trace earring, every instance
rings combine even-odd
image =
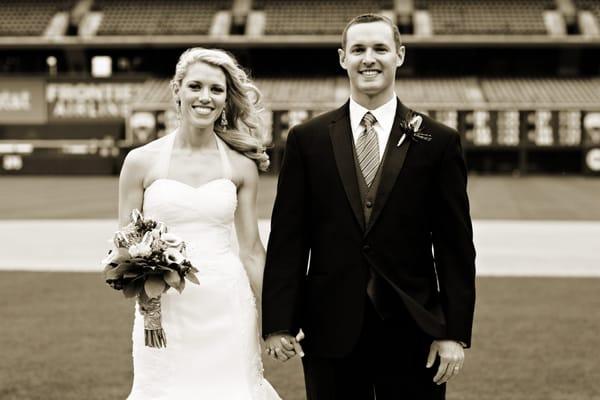
[[[222,128],[226,128],[228,124],[228,121],[226,115],[225,109],[224,108],[221,114],[220,120],[220,124]]]
[[[175,101],[176,107],[176,112],[178,119],[181,119],[181,100],[179,99]]]

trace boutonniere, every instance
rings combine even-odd
[[[397,147],[400,147],[406,138],[406,137],[410,137],[414,141],[431,141],[432,139],[431,134],[424,132],[422,127],[423,117],[420,115],[411,112],[411,117],[408,121],[404,120],[401,123],[401,128],[403,133],[400,139],[397,144]]]

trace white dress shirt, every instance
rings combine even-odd
[[[397,106],[397,99],[395,93],[391,99],[379,107],[373,110],[369,110],[359,104],[354,99],[350,98],[349,110],[350,114],[350,120],[353,137],[355,145],[358,138],[365,130],[365,126],[360,123],[367,112],[371,112],[373,114],[377,121],[373,126],[376,132],[379,146],[379,154],[380,162],[383,157],[393,124],[395,117]]]

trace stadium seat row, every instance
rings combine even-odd
[[[351,17],[364,12],[383,12],[408,22],[414,32],[427,31],[434,35],[497,34],[543,35],[549,33],[548,20],[544,15],[549,11],[568,17],[555,0],[496,0],[492,1],[454,0],[415,0],[411,2],[395,2],[391,0],[348,0],[344,1],[292,0],[259,0],[240,2],[229,0],[183,0],[173,1],[151,0],[93,0],[88,11],[100,15],[101,20],[94,34],[99,35],[205,35],[210,33],[217,12],[223,10],[235,14],[236,23],[249,25],[261,20],[260,27],[246,26],[246,32],[257,32],[268,35],[312,35],[317,34],[338,35]],[[36,36],[43,35],[54,16],[59,12],[72,12],[78,3],[77,0],[42,1],[26,0],[5,0],[0,3],[0,36]],[[570,0],[574,10],[590,11],[597,21],[600,20],[600,2],[596,0]],[[250,7],[239,9],[238,3],[247,3]],[[250,14],[259,14],[261,18],[250,18]],[[425,28],[416,25],[425,24]]]

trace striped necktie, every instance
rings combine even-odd
[[[357,156],[360,168],[367,185],[370,187],[375,177],[380,160],[379,155],[379,147],[377,133],[373,126],[377,120],[370,112],[367,112],[362,119],[361,123],[365,128],[361,135],[357,138],[356,143]]]

